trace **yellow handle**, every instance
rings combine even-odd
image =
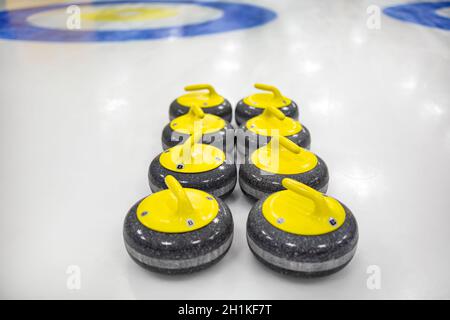
[[[184,90],[187,91],[195,91],[204,90],[208,90],[211,97],[218,96],[218,94],[212,85],[208,84],[194,84],[196,85],[191,85],[185,86]]]
[[[190,145],[192,146],[197,143],[199,143],[202,138],[202,132],[197,127],[196,129],[198,130],[194,130],[194,131],[191,136],[190,136],[188,140],[190,140]]]
[[[279,143],[285,148],[293,153],[297,154],[301,152],[302,148],[289,139],[283,136],[277,136],[278,140],[279,138]]]
[[[258,83],[253,86],[256,88],[265,91],[269,91],[273,93],[274,97],[277,99],[283,99],[283,97],[281,93],[278,88],[275,87],[270,85],[262,84]]]
[[[312,200],[315,206],[315,213],[321,215],[326,215],[327,211],[328,211],[328,207],[323,194],[316,190],[306,185],[295,180],[288,178],[282,179],[282,185],[288,190]]]
[[[173,176],[169,175],[165,177],[165,183],[168,188],[173,194],[176,198],[178,207],[177,208],[177,213],[182,214],[189,214],[193,213],[194,210],[190,201],[185,191],[181,185]]]
[[[204,111],[197,105],[192,105],[190,108],[190,113],[191,111],[193,115],[198,118],[203,119],[205,115]]]
[[[200,130],[194,130],[193,134],[185,141],[180,149],[180,152],[179,152],[177,161],[185,162],[191,160],[191,155],[193,146],[201,140],[202,136],[202,134]]]
[[[273,116],[279,120],[284,120],[286,117],[284,113],[277,108],[272,106],[266,106],[266,107],[263,113],[266,117],[270,117]]]

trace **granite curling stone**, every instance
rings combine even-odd
[[[323,193],[327,191],[329,179],[328,169],[324,161],[319,157],[313,153],[300,147],[287,138],[280,136],[274,136],[267,145],[254,151],[246,163],[240,164],[239,173],[239,185],[244,194],[253,199],[260,199],[278,191],[284,190],[282,184],[283,178],[289,178],[302,183]]]
[[[216,263],[226,254],[231,245],[233,237],[233,221],[231,213],[226,204],[214,196],[203,191],[189,188],[183,188],[175,178],[168,175],[165,179],[168,189],[154,193],[140,201],[131,208],[126,217],[124,223],[123,233],[126,250],[134,261],[141,266],[150,270],[167,274],[189,273],[203,269]]]
[[[233,192],[237,182],[237,169],[233,158],[228,159],[222,150],[213,146],[199,143],[201,136],[194,134],[183,144],[175,146],[166,150],[153,159],[150,165],[148,174],[149,184],[152,191],[155,192],[166,188],[165,177],[170,175],[176,178],[182,186],[205,191],[217,197],[225,197]]]
[[[358,228],[356,220],[351,211],[343,204],[338,201],[294,180],[286,178],[282,183],[287,190],[276,192],[258,201],[250,211],[247,222],[247,241],[250,249],[257,259],[270,268],[281,273],[304,277],[312,277],[328,275],[338,271],[346,266],[355,254],[358,240]]]
[[[234,151],[234,129],[227,121],[215,115],[205,113],[202,108],[196,105],[192,105],[188,113],[176,118],[166,125],[162,134],[162,146],[164,150],[184,142],[195,132],[200,132],[202,135],[202,144],[210,144],[227,152],[231,152]]]
[[[308,129],[298,121],[286,116],[278,109],[272,106],[268,106],[264,109],[263,113],[249,120],[244,124],[239,127],[237,138],[237,148],[240,154],[247,157],[255,150],[267,144],[274,135],[284,136],[298,145],[303,148],[310,149],[311,137]]]
[[[283,96],[277,88],[273,86],[262,84],[255,84],[254,87],[261,90],[270,91],[265,93],[257,93],[240,100],[236,106],[235,115],[235,120],[238,126],[243,124],[250,119],[261,114],[264,110],[266,106],[270,105],[277,108],[287,116],[298,120],[299,113],[297,104],[292,100]]]
[[[206,84],[199,84],[195,85],[191,85],[184,88],[188,93],[179,97],[172,102],[169,109],[169,113],[170,121],[189,112],[190,106],[194,104],[200,106],[205,113],[212,114],[220,117],[229,122],[232,122],[232,107],[229,101],[217,93],[213,86]],[[207,90],[207,92],[201,91],[202,90]]]

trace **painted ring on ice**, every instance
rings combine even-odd
[[[127,0],[125,1],[112,1],[75,4],[81,7],[86,6],[130,5],[143,4],[192,5],[219,10],[223,13],[220,18],[208,21],[177,26],[170,26],[155,28],[119,30],[84,30],[52,29],[32,25],[27,21],[30,16],[51,10],[66,9],[70,4],[61,4],[5,11],[0,11],[0,38],[4,39],[38,41],[67,42],[80,42],[146,40],[159,39],[176,36],[181,37],[189,37],[250,28],[265,24],[275,19],[277,15],[274,11],[254,5],[228,2],[208,2],[192,0],[177,0],[173,1],[163,0]]]
[[[450,18],[438,14],[437,11],[446,8],[450,7],[450,1],[446,1],[442,2],[424,2],[408,4],[397,5],[385,8],[382,12],[391,17],[402,21],[414,23],[425,26],[446,30],[450,30]]]

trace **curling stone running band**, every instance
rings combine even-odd
[[[249,96],[239,101],[236,107],[235,114],[235,122],[240,126],[250,119],[261,114],[264,110],[266,106],[273,106],[277,108],[287,116],[298,120],[298,105],[292,100],[283,96],[277,88],[273,86],[262,84],[255,84],[254,87],[261,90],[268,91],[270,93],[257,93]]]
[[[133,260],[141,266],[154,271],[168,274],[189,273],[203,269],[219,261],[226,253],[231,245],[233,237],[233,221],[231,213],[226,204],[214,196],[203,191],[189,188],[183,188],[173,176],[167,176],[165,180],[168,189],[157,192],[141,200],[132,207],[125,218],[123,232],[126,249]]]

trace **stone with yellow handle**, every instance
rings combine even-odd
[[[202,190],[212,194],[217,197],[223,198],[232,193],[237,182],[237,168],[232,156],[226,154],[223,150],[211,145],[201,143],[201,132],[194,132],[183,144],[177,145],[166,150],[155,157],[152,161],[149,168],[148,175],[149,184],[152,191],[155,192],[166,188],[165,177],[169,175],[174,176],[185,187]]]
[[[255,93],[240,100],[237,104],[235,112],[235,120],[238,126],[245,124],[248,120],[261,114],[267,106],[272,106],[278,109],[287,116],[298,120],[299,113],[297,104],[292,100],[282,95],[279,89],[270,85],[256,83],[254,87],[265,92],[259,93]]]
[[[229,122],[232,122],[232,107],[229,101],[222,96],[218,94],[214,87],[209,84],[197,84],[193,85],[189,85],[184,88],[187,93],[179,97],[172,102],[169,108],[169,113],[170,121],[189,112],[190,106],[197,105],[202,108],[204,112],[218,116]]]
[[[237,148],[240,154],[246,157],[250,155],[255,150],[265,145],[271,140],[273,136],[282,136],[287,138],[302,148],[310,149],[311,137],[308,129],[298,121],[287,116],[278,108],[268,105],[261,114],[249,120],[240,126],[237,132]]]
[[[218,198],[204,191],[190,188],[184,188],[178,180],[169,175],[165,179],[166,189],[152,194],[137,202],[129,211],[124,221],[123,234],[126,249],[131,258],[138,264],[147,269],[161,273],[170,274],[190,273],[204,269],[216,263],[225,256],[232,243],[234,226],[231,213],[227,205]]]
[[[222,150],[231,156],[234,151],[235,137],[235,130],[227,121],[213,114],[208,113],[197,104],[191,104],[187,113],[174,119],[164,127],[162,135],[162,146],[164,150],[183,143],[192,135],[196,132],[202,136],[201,141],[205,144],[210,144]]]
[[[324,193],[327,191],[329,179],[329,172],[326,164],[323,159],[308,150],[300,147],[286,137],[280,136],[274,136],[268,144],[254,151],[244,163],[240,164],[239,173],[239,185],[244,194],[253,199],[260,199],[270,194],[284,189],[282,182],[284,178],[289,178],[303,183],[315,189]]]
[[[357,222],[351,211],[343,204],[335,199],[294,180],[286,178],[282,180],[283,190],[269,195],[258,201],[252,208],[248,216],[247,225],[247,241],[250,249],[257,259],[270,268],[281,273],[304,277],[315,277],[329,275],[342,269],[351,261],[356,251],[359,236]]]

